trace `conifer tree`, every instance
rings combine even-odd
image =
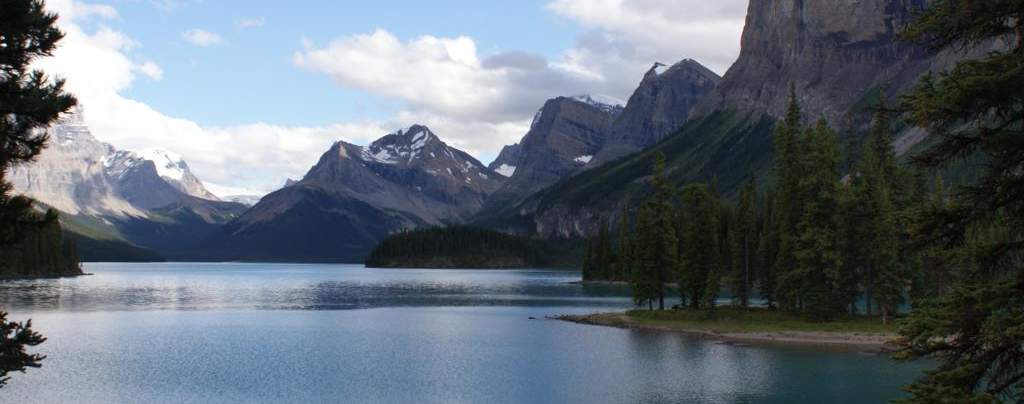
[[[30,161],[40,153],[48,141],[47,132],[39,130],[48,126],[77,103],[74,98],[63,91],[64,80],[51,81],[41,71],[30,69],[32,62],[41,57],[50,56],[64,35],[56,26],[57,15],[44,11],[43,2],[36,0],[8,0],[0,8],[0,115],[5,118],[0,120],[0,246],[15,244],[26,230],[40,226],[38,217],[32,214],[32,201],[26,197],[12,195],[12,188],[5,178],[5,174],[13,165]]]
[[[632,236],[629,221],[628,197],[622,206],[619,218],[618,234],[617,265],[617,271],[616,280],[628,280],[630,271],[631,253]]]
[[[795,87],[791,83],[787,112],[783,121],[777,123],[774,136],[774,155],[777,192],[775,196],[776,232],[779,242],[774,270],[778,280],[774,296],[781,306],[788,310],[796,310],[799,304],[800,284],[785,282],[785,278],[795,278],[790,274],[797,269],[797,261],[795,253],[795,242],[798,232],[798,225],[803,215],[805,197],[801,184],[801,176],[809,172],[804,168],[805,142],[802,138],[801,110],[796,95]]]
[[[759,242],[757,238],[757,195],[755,178],[751,176],[747,183],[741,191],[739,203],[735,217],[734,230],[730,232],[733,248],[731,284],[735,301],[744,307],[749,306],[752,287],[756,275],[758,271],[756,267],[757,257],[756,249]]]
[[[804,310],[812,319],[823,320],[829,319],[842,309],[838,288],[842,267],[838,209],[839,205],[838,172],[840,160],[835,133],[822,118],[816,126],[807,131],[808,150],[806,167],[807,173],[803,180],[802,188],[808,192],[807,204],[798,227],[799,235],[794,241],[794,253],[798,263],[796,270],[790,271],[779,279],[780,283],[801,285],[800,298]]]
[[[696,309],[706,306],[718,292],[719,260],[718,221],[720,217],[716,201],[707,185],[703,184],[690,184],[683,188],[681,210],[683,219],[681,223],[681,259],[680,272],[678,276],[681,296],[685,303]]]
[[[630,282],[631,283],[633,300],[636,305],[641,306],[646,303],[649,309],[653,309],[653,302],[657,297],[658,293],[656,260],[655,253],[656,236],[653,229],[655,221],[654,217],[655,213],[652,204],[645,202],[641,207],[637,215],[636,234],[633,245],[630,250],[632,257],[632,270]]]
[[[612,253],[611,242],[609,236],[608,222],[602,219],[597,240],[597,249],[595,258],[597,262],[595,269],[597,279],[609,280],[611,276],[611,259]]]
[[[987,161],[976,184],[959,187],[947,207],[929,211],[915,233],[942,249],[963,251],[973,265],[956,266],[957,280],[946,295],[917,305],[900,331],[907,343],[902,358],[929,357],[938,359],[938,366],[908,388],[911,402],[1018,402],[1024,399],[1024,300],[1024,174],[1024,144],[1021,140],[1024,126],[1024,8],[1019,0],[951,0],[931,3],[906,30],[905,37],[935,49],[985,49],[988,53],[978,59],[961,61],[948,72],[924,77],[903,102],[912,124],[925,128],[937,142],[913,159],[924,168],[944,167],[967,156],[981,154]],[[990,235],[983,237],[971,237],[978,233]]]
[[[769,308],[775,308],[777,301],[775,294],[777,287],[775,268],[778,259],[779,237],[775,206],[776,206],[774,193],[769,191],[765,194],[762,211],[763,222],[760,229],[759,245],[757,249],[757,257],[758,267],[760,271],[757,276],[759,294]]]

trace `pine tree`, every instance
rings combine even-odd
[[[751,289],[758,271],[756,267],[757,257],[756,249],[759,243],[757,236],[757,198],[756,181],[752,175],[741,191],[739,203],[734,223],[734,229],[730,234],[732,241],[733,249],[731,284],[735,301],[745,308],[750,305]]]
[[[617,259],[617,269],[616,280],[629,280],[630,264],[632,255],[630,247],[632,243],[631,231],[629,221],[629,217],[628,198],[623,202],[619,218]]]
[[[684,303],[688,303],[693,309],[704,307],[718,294],[719,258],[718,221],[720,216],[716,202],[707,184],[690,184],[683,188],[681,211],[681,243],[680,254],[681,264],[678,276],[681,296]]]
[[[835,132],[821,119],[815,127],[807,131],[808,152],[807,159],[807,174],[804,178],[802,188],[807,190],[809,198],[798,228],[798,236],[794,241],[794,254],[798,263],[796,270],[787,272],[779,283],[801,285],[800,296],[804,312],[815,320],[827,320],[843,309],[838,291],[842,268],[838,209],[839,205],[838,172],[840,160]]]
[[[633,245],[630,249],[633,261],[632,266],[631,282],[633,300],[636,305],[640,306],[646,303],[649,309],[653,309],[653,302],[657,297],[658,290],[657,281],[657,273],[655,253],[656,237],[653,230],[655,221],[654,217],[656,213],[651,203],[644,202],[637,215],[636,234]]]
[[[798,225],[803,215],[805,196],[801,184],[801,176],[807,173],[803,160],[806,154],[805,143],[802,138],[801,111],[796,95],[795,86],[791,85],[787,112],[784,120],[776,125],[774,140],[774,155],[775,165],[774,169],[777,183],[777,192],[775,196],[776,232],[779,242],[774,269],[777,279],[774,297],[784,309],[796,311],[799,305],[800,284],[783,280],[789,278],[795,278],[791,273],[797,270],[797,259],[795,253],[795,243],[798,232]]]
[[[1024,399],[1024,259],[1024,148],[1020,133],[1024,125],[1024,11],[1019,0],[951,0],[932,3],[906,30],[905,37],[936,49],[984,49],[989,52],[979,59],[961,61],[949,72],[924,77],[903,102],[913,124],[927,129],[936,142],[913,160],[923,168],[944,167],[967,156],[981,154],[987,161],[976,184],[957,188],[948,206],[929,211],[915,233],[942,249],[963,252],[973,265],[956,266],[957,280],[946,295],[919,304],[900,331],[907,343],[902,358],[936,357],[939,366],[908,387],[911,402],[989,402],[997,400],[1016,402]],[[985,237],[971,237],[977,233],[990,234]]]
[[[30,161],[42,151],[48,140],[46,133],[38,130],[48,126],[77,103],[74,98],[63,91],[64,81],[60,80],[51,81],[39,70],[29,70],[32,62],[41,57],[50,56],[63,35],[55,25],[57,18],[55,14],[45,12],[43,2],[36,0],[8,0],[0,8],[0,115],[5,118],[0,120],[0,246],[15,244],[26,230],[39,227],[38,217],[32,214],[32,201],[25,197],[12,195],[11,186],[4,177],[9,168],[16,164]]]
[[[759,245],[757,249],[757,263],[760,271],[757,276],[759,294],[769,308],[775,308],[777,301],[775,294],[777,287],[775,266],[778,261],[777,257],[779,245],[779,226],[775,223],[778,221],[775,206],[776,206],[774,193],[768,191],[765,195],[762,210],[763,223],[760,228]]]
[[[595,269],[597,278],[601,280],[609,280],[611,277],[611,262],[612,250],[607,221],[602,220],[597,240],[597,249],[595,258],[597,262]]]

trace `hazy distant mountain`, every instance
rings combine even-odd
[[[85,124],[80,110],[75,110],[51,128],[51,143],[34,162],[14,168],[8,175],[16,190],[33,198],[43,205],[55,208],[64,213],[66,227],[79,236],[105,240],[102,248],[128,251],[132,248],[111,246],[117,243],[145,247],[167,253],[191,243],[214,227],[240,214],[245,206],[217,200],[191,172],[183,159],[169,152],[153,150],[142,153],[119,150],[96,139]],[[83,258],[88,260],[94,256],[89,246],[96,243],[85,242],[79,244]],[[120,259],[115,255],[103,255],[103,259]]]
[[[447,145],[425,126],[416,125],[385,136],[365,147],[342,142],[335,143],[299,182],[269,194],[243,215],[216,233],[199,253],[210,258],[240,260],[340,261],[357,262],[385,236],[396,231],[423,226],[465,222],[480,210],[487,195],[498,189],[506,179],[469,155]]]

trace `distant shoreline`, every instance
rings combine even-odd
[[[604,313],[584,315],[562,315],[548,317],[552,319],[580,324],[620,328],[680,333],[735,344],[780,344],[823,347],[872,353],[890,352],[897,350],[894,341],[896,335],[889,333],[843,331],[845,332],[821,331],[755,331],[749,332],[717,331],[712,328],[705,328],[683,324],[663,323],[653,324],[644,322],[625,313]]]

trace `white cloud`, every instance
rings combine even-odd
[[[139,44],[122,33],[103,26],[90,32],[77,25],[88,18],[103,15],[79,12],[78,4],[60,0],[52,0],[47,3],[48,8],[61,14],[58,24],[66,35],[53,57],[40,60],[36,66],[50,73],[67,79],[67,90],[76,95],[85,109],[85,118],[95,136],[122,149],[137,150],[159,147],[182,154],[198,177],[211,184],[261,193],[276,189],[287,177],[300,178],[324,151],[338,138],[357,143],[364,143],[394,129],[375,122],[356,122],[317,127],[290,127],[258,123],[226,127],[204,127],[190,120],[166,116],[144,103],[120,95],[130,87],[139,73],[154,79],[162,78],[163,70],[154,62],[133,63],[133,51]]]
[[[263,26],[265,23],[265,17],[256,17],[254,18],[247,18],[241,19],[236,22],[236,26],[241,29],[253,28]]]
[[[138,70],[149,77],[155,80],[162,80],[163,76],[163,70],[159,65],[152,61],[146,61],[136,67]]]
[[[573,20],[594,31],[581,37],[576,48],[568,51],[564,63],[572,68],[608,78],[625,68],[637,69],[636,64],[645,69],[655,60],[670,64],[687,57],[694,59],[722,75],[738,56],[741,35],[749,0],[555,0],[548,5],[549,10]]]
[[[478,53],[475,41],[468,37],[443,38],[426,35],[403,42],[386,30],[341,37],[320,48],[304,39],[304,49],[293,54],[293,63],[301,68],[326,74],[343,86],[405,101],[409,110],[426,112],[452,119],[498,123],[528,119],[546,98],[583,91],[592,85],[589,79],[551,65],[541,57],[522,52],[504,53],[482,58]]]
[[[197,28],[186,31],[182,33],[182,38],[191,44],[202,47],[206,47],[218,45],[223,45],[226,41],[219,35],[212,32]]]

